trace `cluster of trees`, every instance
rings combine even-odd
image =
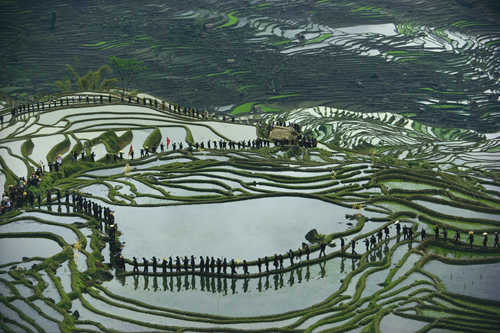
[[[90,70],[85,75],[81,76],[74,68],[67,64],[66,63],[66,68],[72,75],[75,79],[75,83],[78,91],[95,90],[111,90],[118,84],[121,82],[123,93],[126,89],[128,90],[130,83],[143,71],[147,68],[144,64],[135,58],[127,59],[123,59],[113,56],[108,58],[108,64],[101,67],[95,71]],[[55,83],[62,92],[68,92],[73,90],[72,88],[73,84],[69,78],[63,81],[55,81]],[[112,72],[112,68],[116,71],[120,78],[120,80],[113,78],[109,79],[104,77]],[[78,59],[75,57],[78,68],[80,67]]]

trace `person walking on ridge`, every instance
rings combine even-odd
[[[472,248],[474,240],[474,236],[473,231],[469,231],[469,236],[467,240],[469,241],[470,245],[471,249]]]
[[[500,249],[500,246],[498,232],[495,232],[494,245],[494,249],[495,249],[497,245]]]

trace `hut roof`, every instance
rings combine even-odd
[[[298,134],[293,128],[289,127],[275,126],[274,127],[269,136],[270,139],[277,140],[286,140],[284,139],[290,140],[298,138]]]

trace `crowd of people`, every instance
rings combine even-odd
[[[39,186],[39,179],[31,176],[27,182],[24,177],[21,177],[16,184],[10,185],[8,191],[4,191],[1,201],[0,206],[0,215],[3,215],[10,211],[14,208],[19,208],[26,204],[34,205],[35,196],[40,204],[41,199],[38,192],[33,192],[31,186]]]

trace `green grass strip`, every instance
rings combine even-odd
[[[155,127],[154,131],[151,133],[145,141],[143,145],[144,147],[148,147],[150,148],[154,146],[158,147],[161,142],[162,138],[161,132],[160,131],[158,127]]]
[[[106,43],[108,42],[106,41],[101,41],[103,42],[99,42],[95,44],[84,44],[80,46],[92,47],[95,46],[100,46],[105,44]]]
[[[249,112],[252,108],[252,106],[256,103],[254,102],[249,102],[251,103],[247,103],[237,106],[231,113],[231,115],[235,115],[237,114]]]
[[[273,45],[280,45],[290,43],[290,40],[284,40],[286,41],[281,41],[273,43]]]
[[[350,12],[355,12],[360,11],[367,10],[371,7],[360,7],[360,8],[353,10]]]
[[[330,37],[331,37],[332,34],[331,33],[328,33],[324,34],[307,42],[307,44],[312,43],[320,42]]]
[[[229,22],[221,26],[217,27],[218,28],[222,28],[233,25],[237,23],[238,19],[237,17],[233,16],[233,15],[238,12],[236,11],[233,12],[228,14]]]
[[[230,73],[232,70],[233,69],[229,69],[221,73],[219,73],[207,74],[207,77],[209,77],[221,75]]]
[[[126,43],[122,43],[109,46],[99,49],[102,50],[106,50],[112,48],[119,47],[128,46],[132,44],[133,43],[127,42]]]
[[[426,90],[438,93],[451,94],[465,94],[465,92],[452,92],[440,91],[430,88],[420,88],[418,89],[425,90]]]
[[[301,96],[301,94],[290,94],[288,95],[281,95],[269,97],[266,99],[275,99],[284,98],[296,96]]]
[[[463,108],[463,106],[461,105],[429,105],[430,107],[435,108],[449,108],[447,109],[456,108]]]
[[[26,10],[28,11],[24,11],[15,13],[2,13],[5,15],[17,15],[22,14],[29,13],[32,11],[30,10]]]
[[[492,45],[500,43],[500,40],[496,41],[486,43],[486,47],[487,45],[488,47]]]
[[[268,107],[264,105],[260,104],[262,110],[266,112],[279,112],[283,111],[281,109]]]
[[[245,73],[249,73],[249,71],[239,71],[231,73],[231,75],[240,74]]]

